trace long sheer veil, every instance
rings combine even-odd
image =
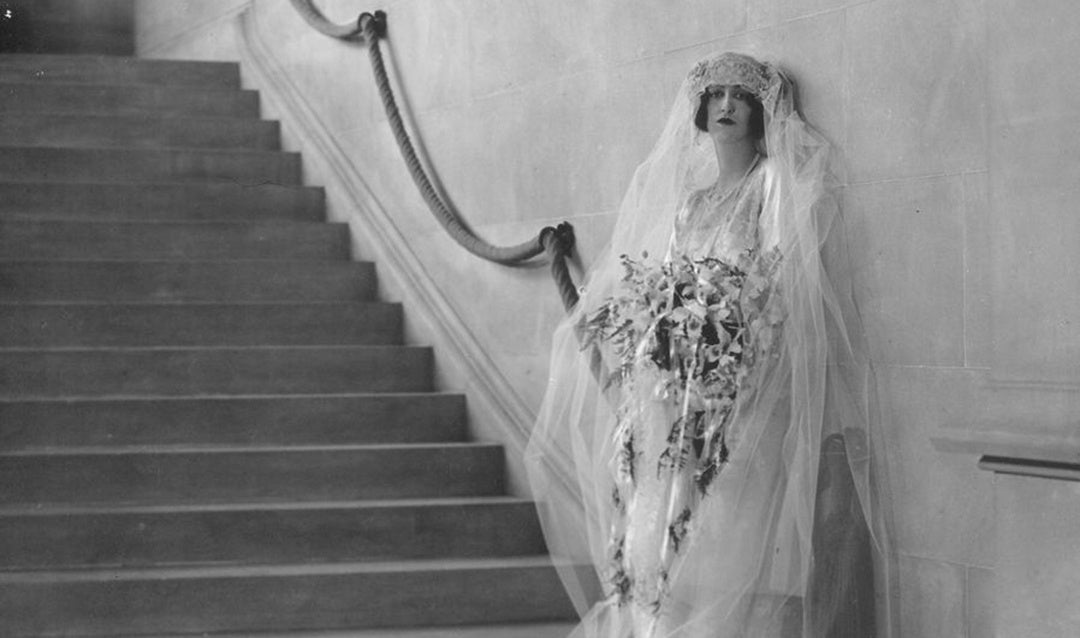
[[[766,120],[762,151],[769,160],[760,225],[783,256],[772,285],[784,319],[777,354],[756,377],[753,394],[732,418],[742,430],[716,492],[704,498],[714,510],[692,539],[693,564],[676,574],[679,610],[668,636],[824,637],[846,622],[859,636],[890,635],[888,503],[881,488],[883,463],[870,368],[850,288],[828,142],[796,112],[792,82],[776,65],[764,64],[766,82],[759,90]],[[578,339],[583,319],[613,294],[623,275],[619,255],[664,255],[680,204],[717,178],[716,157],[710,138],[693,126],[701,71],[723,56],[712,56],[699,63],[681,86],[658,142],[636,172],[622,201],[610,243],[588,273],[578,305],[555,331],[547,392],[525,457],[550,552],[583,620],[577,634],[593,637],[631,636],[629,617],[604,583],[613,515],[611,465],[616,417],[606,386],[595,376],[604,354],[583,352]],[[876,606],[878,621],[856,609]]]

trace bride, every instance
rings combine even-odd
[[[758,638],[887,635],[886,624],[874,616],[888,616],[885,527],[869,398],[871,383],[847,287],[840,282],[848,274],[834,227],[839,211],[830,193],[829,145],[796,113],[792,83],[778,67],[733,52],[700,60],[685,79],[659,141],[636,173],[622,202],[610,245],[590,270],[578,305],[556,331],[548,388],[526,457],[549,548],[584,620],[574,635],[605,637],[708,636]]]

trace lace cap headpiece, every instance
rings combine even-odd
[[[760,62],[749,56],[732,52],[727,52],[701,60],[695,65],[687,76],[688,96],[694,104],[710,85],[740,85],[764,103],[768,101],[776,74],[769,66]]]

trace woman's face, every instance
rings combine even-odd
[[[723,143],[741,142],[752,139],[750,121],[752,112],[751,101],[753,97],[739,85],[713,85],[706,89],[709,99],[707,103],[707,132],[717,141]]]

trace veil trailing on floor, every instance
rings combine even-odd
[[[793,85],[779,67],[736,54],[720,54],[701,60],[684,80],[658,142],[636,172],[623,199],[610,243],[588,273],[578,305],[556,330],[546,395],[525,458],[551,554],[584,621],[575,635],[595,637],[695,636],[796,637],[889,635],[889,550],[878,426],[873,400],[873,381],[852,296],[827,142],[795,110]],[[612,529],[619,519],[615,462],[620,419],[626,419],[626,406],[664,403],[646,384],[611,385],[609,375],[618,364],[602,345],[583,350],[581,339],[587,319],[617,292],[627,272],[619,256],[665,255],[678,211],[691,195],[714,183],[719,170],[711,138],[693,125],[701,94],[711,84],[739,84],[759,98],[764,108],[765,132],[760,144],[765,174],[759,233],[781,255],[764,298],[782,322],[768,356],[757,362],[727,419],[730,449],[712,486],[699,502],[678,563],[671,564],[669,600],[650,611],[660,619],[648,627],[633,619],[636,602],[611,583]]]

